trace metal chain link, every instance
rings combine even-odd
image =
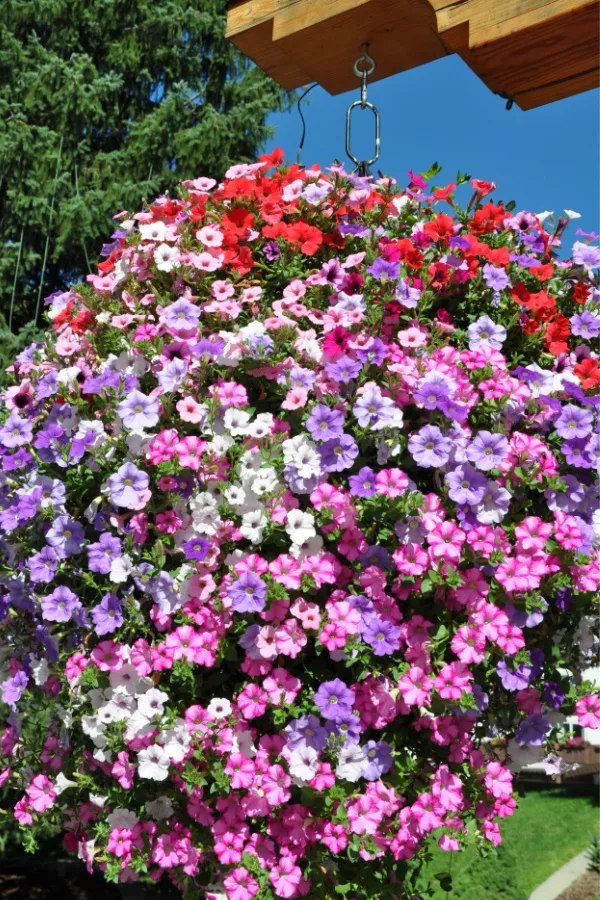
[[[380,119],[379,112],[375,106],[367,100],[367,79],[375,71],[376,65],[374,59],[367,53],[369,44],[365,43],[362,47],[363,53],[354,63],[353,70],[356,75],[361,78],[361,95],[360,100],[355,101],[348,106],[346,117],[346,152],[349,158],[356,164],[353,171],[364,177],[370,176],[370,166],[380,157]],[[361,160],[352,154],[351,147],[351,127],[352,111],[359,106],[361,110],[370,109],[375,119],[375,152],[372,158],[367,160]]]

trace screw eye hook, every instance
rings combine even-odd
[[[369,43],[362,43],[362,54],[355,62],[353,68],[355,75],[361,79],[361,90],[360,99],[351,103],[347,110],[346,121],[346,153],[355,164],[355,170],[362,178],[370,175],[369,166],[379,158],[380,152],[380,121],[378,109],[367,100],[367,79],[376,70],[376,63],[368,52]],[[375,151],[373,157],[369,160],[360,160],[351,152],[351,121],[352,111],[358,107],[362,110],[369,109],[373,114],[375,121]]]

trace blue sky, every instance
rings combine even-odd
[[[424,171],[436,160],[444,169],[434,180],[439,186],[455,179],[457,170],[497,183],[496,199],[515,200],[518,207],[535,212],[568,208],[583,214],[578,224],[588,231],[597,230],[600,223],[600,91],[594,90],[523,113],[517,106],[506,112],[505,101],[493,94],[457,56],[451,56],[374,83],[368,90],[368,99],[378,107],[381,117],[382,155],[375,166],[405,185],[407,170]],[[307,127],[301,162],[308,166],[316,162],[325,167],[335,158],[348,163],[345,153],[345,114],[348,104],[359,97],[359,78],[356,90],[334,97],[315,86],[302,105]],[[276,128],[275,138],[268,142],[266,150],[281,145],[288,158],[295,161],[302,125],[295,106],[289,113],[271,115],[269,123]],[[353,143],[369,155],[374,142],[372,114],[358,110],[353,113]]]

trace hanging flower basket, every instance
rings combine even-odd
[[[600,576],[594,481],[600,455],[597,419],[599,292],[593,283],[600,253],[583,235],[567,261],[557,256],[568,220],[518,211],[490,198],[496,185],[474,179],[465,210],[453,199],[468,177],[438,189],[412,173],[406,190],[385,177],[371,182],[332,168],[284,166],[278,151],[256,164],[232,166],[221,185],[206,177],[183,182],[179,198],[160,197],[140,213],[122,212],[95,276],[48,301],[48,338],[19,355],[2,414],[0,633],[5,651],[1,684],[5,713],[2,781],[13,791],[15,816],[30,847],[40,822],[61,823],[66,846],[113,881],[169,880],[188,896],[234,900],[310,897],[414,898],[421,858],[431,839],[450,852],[473,840],[484,847],[501,843],[499,821],[515,811],[510,760],[525,749],[543,758],[559,734],[561,715],[576,712],[585,728],[600,725],[600,699],[568,677],[593,650],[591,611]],[[500,733],[509,739],[505,766],[487,739]]]

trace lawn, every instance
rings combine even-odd
[[[445,853],[436,848],[433,861],[428,865],[425,875],[431,878],[438,873],[451,870],[453,885],[450,895],[439,888],[435,894],[435,900],[448,897],[452,900],[527,900],[533,889],[542,883],[555,871],[589,845],[599,823],[597,799],[592,796],[572,794],[566,788],[558,786],[542,790],[530,790],[522,796],[516,816],[501,822],[503,843],[496,854],[481,860],[471,848],[461,853]]]

